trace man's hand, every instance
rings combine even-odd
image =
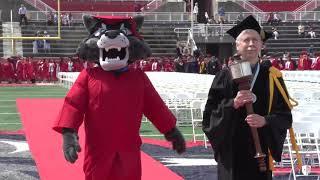
[[[171,142],[174,150],[179,154],[183,154],[181,153],[185,152],[186,148],[185,141],[180,131],[175,127],[176,128],[174,128],[167,133],[165,135],[166,140]]]
[[[267,123],[265,118],[264,117],[257,114],[251,114],[247,116],[245,120],[246,120],[246,121],[249,125],[250,127],[259,128],[265,126]]]
[[[239,90],[235,98],[234,99],[234,103],[233,107],[236,109],[238,109],[238,108],[243,106],[247,103],[253,102],[254,98],[254,97],[253,93],[249,90]]]
[[[77,132],[73,131],[68,131],[68,130],[63,132],[63,150],[65,158],[68,162],[73,163],[78,159],[78,152],[81,152],[81,148],[78,141],[78,136]]]

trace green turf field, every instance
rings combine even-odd
[[[63,98],[68,91],[69,90],[59,86],[32,86],[30,87],[0,87],[0,131],[15,131],[21,129],[22,127],[19,114],[18,114],[16,106],[16,99],[19,98]],[[145,122],[142,122],[141,129],[140,131],[142,136],[160,138],[162,138],[162,136],[153,126],[149,121]],[[188,140],[192,138],[192,127],[180,127],[180,129]],[[197,133],[201,133],[201,129],[197,129]],[[199,137],[200,141],[203,137]]]
[[[59,86],[32,86],[30,87],[0,87],[0,131],[13,131],[21,129],[21,124],[20,117],[17,111],[16,104],[16,99],[19,98],[60,98],[64,97],[67,91],[68,90]]]

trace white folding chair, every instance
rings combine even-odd
[[[317,166],[320,167],[320,161],[319,163],[320,157],[319,145],[318,141],[319,139],[319,135],[318,133],[319,127],[312,122],[313,121],[309,121],[303,120],[305,121],[299,121],[293,122],[293,128],[295,132],[296,141],[299,148],[299,152],[302,158],[302,164],[304,168],[308,167],[309,166],[313,167]],[[288,147],[291,164],[292,171],[291,172],[294,180],[296,180],[296,177],[307,176],[313,176],[315,175],[298,173],[295,171],[294,164],[294,158],[296,158],[296,154],[292,150],[292,146],[289,140],[289,137],[287,137],[287,144],[284,145]]]

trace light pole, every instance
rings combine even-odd
[[[194,15],[193,11],[194,7],[194,0],[191,0],[191,6],[190,11],[191,15],[190,13],[191,25],[190,30],[191,34],[190,37],[191,35],[190,39],[193,40],[193,32],[194,22],[194,18],[193,14]],[[191,54],[193,57],[193,43],[192,41],[190,42],[191,48]]]

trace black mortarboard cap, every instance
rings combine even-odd
[[[235,39],[237,38],[242,31],[248,29],[252,29],[258,32],[258,34],[260,34],[262,41],[265,42],[268,38],[272,37],[272,33],[267,32],[263,30],[255,18],[251,15],[250,15],[243,20],[243,21],[236,25],[232,28],[227,31],[227,33],[233,37]]]

